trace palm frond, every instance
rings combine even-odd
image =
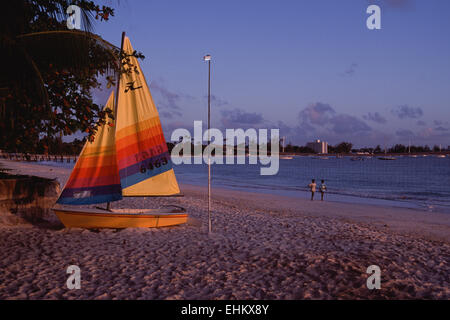
[[[74,30],[62,30],[58,31],[48,31],[25,34],[16,37],[34,59],[38,61],[51,63],[64,68],[83,68],[93,63],[106,65],[108,70],[114,72],[117,68],[119,48],[101,38],[97,35],[86,32]],[[103,57],[99,60],[95,61],[91,55],[92,50],[98,50],[103,52]]]
[[[24,34],[17,36],[18,39],[25,38],[33,37],[37,36],[41,36],[57,34],[57,35],[62,34],[74,35],[87,37],[97,41],[101,43],[106,47],[111,49],[120,50],[120,48],[114,45],[95,34],[88,32],[81,31],[75,30],[56,30],[54,31],[46,31]]]
[[[49,17],[58,21],[63,21],[67,20],[68,16],[66,11],[69,6],[73,4],[77,5],[76,1],[70,0],[60,0],[56,1],[52,0],[42,0],[35,3],[40,14],[45,15]],[[81,11],[82,17],[81,21],[83,30],[87,32],[93,32],[93,23],[94,17],[90,11],[80,7]]]

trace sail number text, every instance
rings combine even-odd
[[[147,170],[153,170],[154,168],[158,168],[160,167],[168,164],[168,161],[165,156],[161,158],[154,161],[150,161],[146,162],[143,163],[140,168],[140,172],[144,174],[145,172],[146,174]]]

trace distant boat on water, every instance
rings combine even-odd
[[[353,157],[349,160],[354,161],[363,161],[366,160],[362,157]]]
[[[385,145],[385,156],[383,157],[378,157],[379,160],[397,160],[397,158],[392,156],[387,156],[387,150]]]
[[[285,155],[283,155],[279,157],[280,159],[285,160],[289,160],[293,159],[293,156]],[[286,137],[283,137],[282,139],[283,143],[282,148],[283,146],[282,152],[285,153],[285,143]]]
[[[439,155],[436,155],[437,158],[446,158],[446,155],[441,155],[443,154]]]
[[[411,154],[411,143],[409,140],[408,149],[408,157],[411,158],[417,158],[418,156],[419,155],[413,154]]]

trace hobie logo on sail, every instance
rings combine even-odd
[[[276,175],[279,170],[279,129],[270,129],[271,139],[268,140],[268,129],[255,129],[251,128],[244,131],[243,129],[226,129],[225,137],[226,142],[224,147],[224,136],[219,129],[212,128],[203,132],[202,121],[194,121],[194,135],[193,140],[189,130],[182,128],[175,129],[171,136],[171,141],[180,141],[173,149],[171,153],[171,159],[174,164],[191,164],[192,155],[194,164],[208,163],[209,160],[211,164],[224,164],[224,157],[226,164],[235,164],[235,158],[238,164],[245,164],[248,157],[248,164],[259,164],[266,166],[260,168],[260,175]],[[210,142],[203,151],[203,141]],[[192,151],[192,141],[195,146]],[[245,145],[248,140],[248,147]],[[235,148],[237,152],[235,156]]]

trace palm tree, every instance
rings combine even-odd
[[[92,28],[92,7],[87,6],[81,9],[85,31],[69,30],[65,27],[62,17],[67,17],[65,10],[73,2],[68,0],[50,1],[38,1],[16,0],[5,3],[1,11],[6,14],[2,18],[3,24],[0,31],[0,46],[3,56],[3,68],[0,78],[0,92],[19,85],[39,94],[43,104],[49,104],[48,95],[41,71],[43,64],[50,62],[54,66],[60,69],[69,69],[82,70],[94,62],[101,62],[109,70],[115,70],[118,58],[118,48],[94,34],[90,32]],[[92,61],[94,50],[103,51],[102,61]],[[56,30],[44,30],[46,29],[58,29]]]
[[[83,26],[83,30],[68,30],[65,23],[67,18],[66,9],[74,1],[66,0],[16,0],[2,3],[0,33],[0,49],[2,53],[2,71],[0,75],[0,123],[5,123],[9,125],[1,127],[0,131],[10,131],[15,129],[24,110],[17,107],[18,105],[31,107],[42,106],[39,114],[35,114],[36,121],[29,118],[31,125],[39,122],[39,115],[46,114],[46,118],[51,119],[49,127],[58,127],[52,114],[58,106],[52,106],[49,95],[54,93],[54,84],[50,81],[46,81],[46,75],[50,67],[55,72],[65,72],[71,75],[77,75],[71,78],[77,85],[82,84],[80,91],[86,95],[88,88],[96,85],[92,80],[93,75],[97,76],[106,72],[114,75],[118,71],[119,49],[91,32],[94,13],[103,20],[107,20],[113,13],[112,9],[104,6],[100,8],[91,1],[81,0],[75,2],[81,9]],[[77,114],[77,117],[92,117],[92,112]],[[27,130],[28,124],[19,130]],[[76,89],[72,89],[72,94],[76,95]],[[81,83],[86,79],[86,83]]]

